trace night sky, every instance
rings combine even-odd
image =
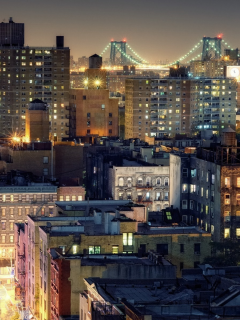
[[[65,45],[71,47],[71,53],[75,59],[80,56],[96,53],[100,54],[111,38],[115,40],[121,40],[125,37],[133,49],[145,59],[152,62],[165,59],[174,60],[186,53],[204,36],[214,36],[223,32],[223,38],[233,47],[240,47],[239,27],[240,19],[240,0],[108,0],[69,0],[65,1],[55,0],[0,0],[1,7],[0,20],[7,22],[10,16],[13,17],[13,22],[25,22],[25,45],[34,46],[55,46],[55,35],[65,35]]]

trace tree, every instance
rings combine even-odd
[[[221,242],[211,242],[210,245],[212,248],[212,255],[208,257],[205,258],[204,263],[209,264],[215,267],[230,266],[236,266],[240,265],[240,243],[236,241],[228,239]]]

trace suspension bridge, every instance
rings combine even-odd
[[[238,49],[235,49],[228,44],[222,37],[222,35],[218,35],[217,37],[207,37],[205,36],[198,42],[186,53],[170,63],[160,66],[163,67],[170,67],[178,64],[187,65],[192,61],[197,60],[202,60],[202,61],[214,59],[220,59],[224,56],[230,56],[230,58],[234,60],[235,57],[236,61],[240,55],[238,53]],[[110,51],[110,57],[109,61],[111,66],[135,65],[139,68],[147,68],[151,66],[151,65],[148,61],[144,59],[127,43],[126,39],[119,41],[111,40],[104,49],[101,54],[102,57],[107,57],[107,53]]]

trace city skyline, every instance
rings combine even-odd
[[[166,2],[152,0],[148,2],[140,0],[126,1],[122,0],[119,9],[112,1],[106,0],[99,2],[95,0],[85,1],[77,4],[72,1],[60,4],[55,0],[48,2],[44,0],[39,3],[32,3],[27,0],[23,0],[20,7],[16,0],[9,0],[4,6],[0,17],[0,21],[8,22],[9,17],[13,17],[13,21],[25,23],[25,45],[34,46],[54,46],[56,35],[65,35],[65,46],[69,46],[74,59],[83,56],[89,56],[94,53],[100,53],[112,39],[120,41],[125,38],[130,45],[140,56],[148,61],[165,60],[173,61],[189,51],[204,35],[212,37],[222,33],[225,40],[234,48],[238,47],[237,29],[239,0],[229,0],[227,7],[223,1],[212,0],[212,2],[183,0],[180,7],[179,2],[174,0]]]

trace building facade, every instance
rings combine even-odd
[[[184,222],[191,225],[197,225],[206,231],[211,232],[213,240],[218,242],[227,239],[236,240],[240,238],[240,213],[239,209],[240,201],[240,172],[239,149],[235,145],[235,132],[228,127],[223,134],[230,136],[230,139],[224,141],[221,146],[218,145],[215,149],[199,148],[196,156],[187,154],[170,154],[170,201],[173,206],[179,208]]]
[[[165,208],[169,207],[169,166],[160,166],[147,164],[141,165],[134,161],[129,161],[123,160],[123,164],[121,167],[115,166],[109,168],[109,193],[114,200],[131,200],[135,203],[144,204],[151,211],[159,211]]]
[[[220,134],[222,129],[230,125],[234,130],[236,123],[236,84],[232,79],[218,78],[193,78],[185,79],[173,78],[155,79],[140,78],[136,79],[126,79],[126,86],[125,123],[125,139],[134,138],[155,137],[159,138],[166,137],[175,137],[176,134],[185,134],[189,136],[195,135],[203,130],[207,129],[213,134]]]
[[[29,214],[32,214],[38,216],[43,216],[45,215],[50,216],[54,214],[55,210],[55,202],[57,199],[57,186],[39,184],[28,186],[11,186],[0,187],[1,220],[1,248],[0,259],[8,261],[9,265],[14,262],[15,257],[14,254],[14,223],[22,223],[26,221]]]

